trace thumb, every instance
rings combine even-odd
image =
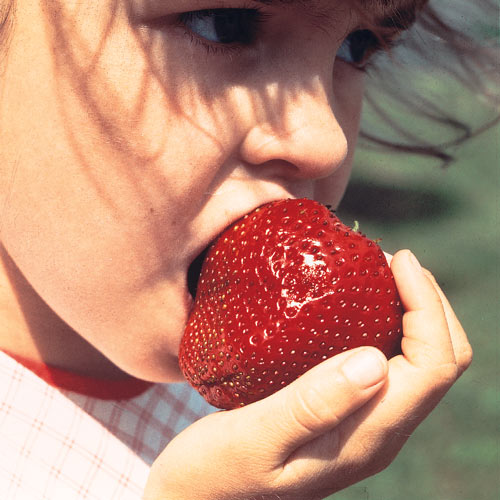
[[[213,413],[194,423],[174,438],[153,464],[146,489],[144,499],[175,498],[246,498],[269,488],[284,463],[297,448],[332,429],[375,395],[385,382],[387,374],[387,360],[381,352],[371,346],[344,352],[325,361],[308,371],[291,384],[264,399],[234,410]]]
[[[247,423],[246,435],[251,437],[254,430],[260,441],[267,440],[270,449],[274,449],[280,455],[273,458],[283,461],[299,447],[333,428],[373,397],[384,384],[388,371],[387,360],[382,352],[372,347],[363,347],[345,352],[331,358],[314,367],[288,386],[265,399],[240,409],[253,413],[253,418],[245,419]],[[255,430],[248,427],[250,422],[255,423]],[[262,418],[255,418],[259,413]]]

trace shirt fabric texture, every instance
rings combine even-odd
[[[215,410],[198,393],[185,383],[167,384],[153,384],[139,395],[126,399],[103,399],[55,387],[5,353],[0,352],[0,496],[2,500],[141,500],[151,464],[172,438],[190,424]],[[185,450],[196,456],[198,450]]]

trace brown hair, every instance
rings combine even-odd
[[[437,2],[376,0],[385,5],[393,5],[392,14],[387,17],[388,24],[409,28],[401,37],[401,44],[379,58],[369,71],[370,76],[365,99],[371,121],[363,127],[360,136],[362,145],[369,148],[386,149],[406,154],[412,154],[437,158],[444,167],[454,160],[450,152],[453,147],[497,124],[500,120],[498,106],[500,102],[498,28],[495,22],[498,18],[498,7],[493,0],[477,0],[473,3],[452,0]],[[467,111],[457,109],[457,95],[463,101],[474,102],[476,116],[472,117]],[[439,125],[438,139],[425,134],[427,130],[436,135],[435,124]],[[443,95],[445,88],[451,95]]]

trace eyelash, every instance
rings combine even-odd
[[[350,33],[343,42],[343,44],[349,42],[350,44],[361,43],[362,46],[368,40],[368,44],[361,49],[365,51],[360,57],[360,62],[346,62],[351,65],[357,70],[366,72],[373,67],[374,63],[373,59],[376,54],[383,53],[389,53],[396,44],[396,39],[392,36],[378,36],[370,30],[359,29]],[[353,47],[349,46],[349,50],[357,50]],[[340,60],[344,59],[337,54]]]
[[[247,47],[251,46],[260,27],[264,25],[267,20],[272,15],[264,13],[259,7],[243,7],[237,8],[229,8],[207,9],[202,10],[185,12],[179,15],[177,21],[177,25],[183,29],[185,35],[189,37],[192,43],[205,49],[208,54],[222,54],[231,55],[240,51]],[[225,14],[229,15],[236,12],[250,15],[251,26],[248,40],[235,42],[223,43],[209,40],[201,35],[198,34],[188,27],[189,23],[196,20],[200,20],[211,15],[220,15]],[[372,58],[376,53],[390,50],[394,44],[392,37],[384,37],[380,38],[369,30],[359,29],[350,33],[346,38],[343,43],[359,43],[368,40],[368,45],[362,48],[367,54],[363,53],[360,62],[352,61],[346,61],[345,58],[339,58],[360,71],[367,71],[371,68],[373,63]],[[351,44],[347,50],[352,51]]]
[[[240,52],[242,49],[242,47],[237,45],[218,45],[212,44],[202,38],[191,32],[188,28],[184,27],[185,32],[184,34],[189,37],[190,41],[193,45],[198,46],[205,50],[207,54],[214,55],[218,54],[229,55]]]
[[[253,15],[252,22],[252,29],[255,34],[259,30],[272,15],[262,12],[260,7],[245,8],[244,6],[236,9],[225,8],[213,9],[208,9],[196,11],[184,12],[178,16],[177,25],[184,30],[184,34],[189,37],[192,43],[205,49],[208,54],[224,54],[231,55],[240,51],[252,45],[253,40],[244,43],[240,42],[230,43],[222,43],[212,42],[192,31],[187,25],[188,22],[198,18],[219,12],[224,12],[237,11],[250,13]]]

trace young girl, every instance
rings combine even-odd
[[[392,461],[410,434],[435,406],[471,361],[471,350],[465,334],[436,282],[408,250],[396,253],[391,265],[405,309],[403,355],[387,361],[375,348],[360,348],[329,359],[271,397],[237,410],[217,413],[182,382],[177,361],[178,346],[192,303],[186,280],[192,260],[231,222],[267,201],[306,196],[337,207],[347,184],[359,126],[368,63],[411,26],[426,0],[361,1],[331,0],[0,0],[1,51],[0,152],[0,348],[1,427],[0,490],[4,499],[242,499],[257,498],[320,499],[383,469]]]

